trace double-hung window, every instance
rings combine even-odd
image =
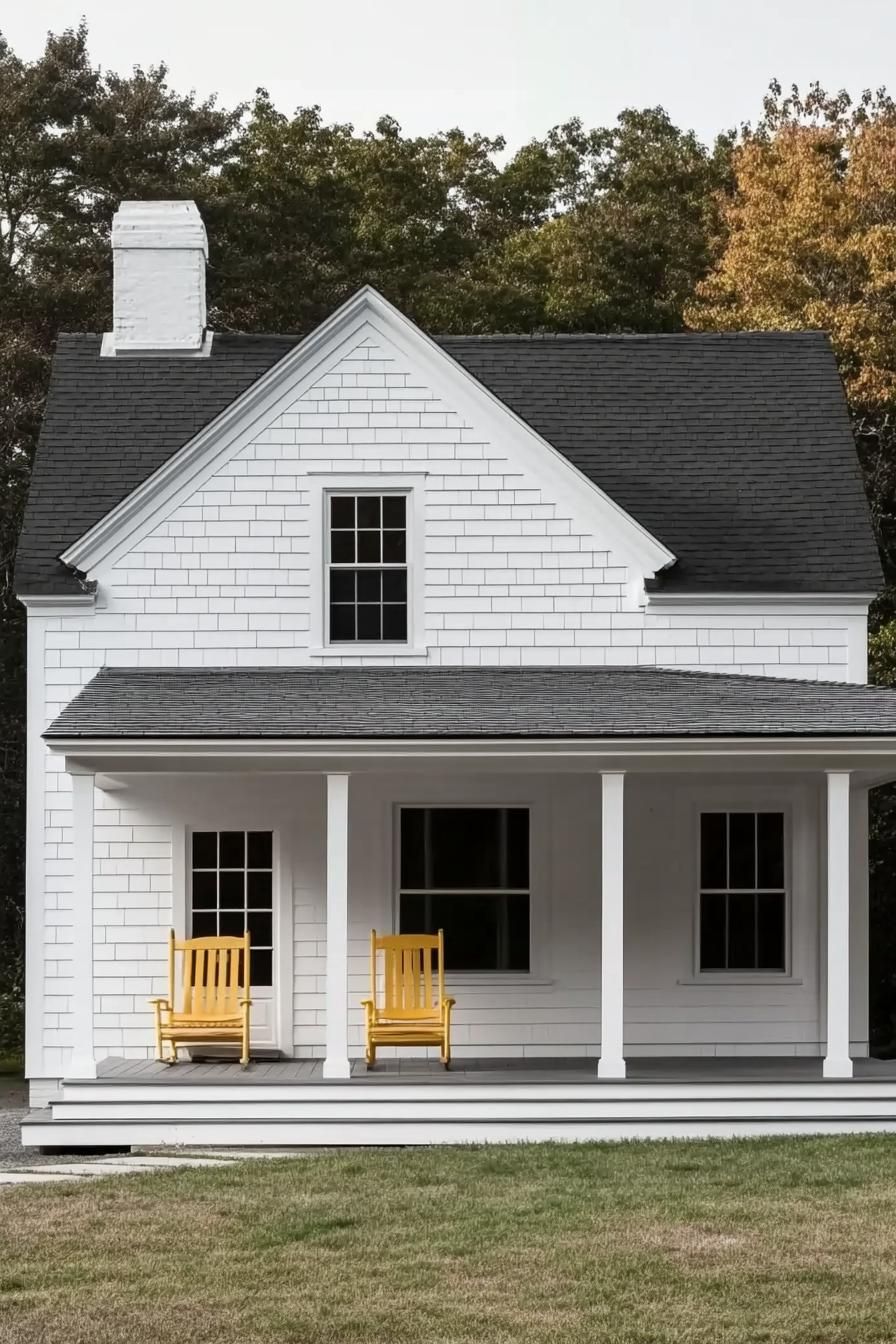
[[[700,826],[699,968],[703,972],[736,971],[786,972],[787,966],[787,898],[785,864],[785,818],[782,812],[715,811],[701,813]]]
[[[408,497],[406,493],[330,493],[327,498],[327,618],[329,643],[405,643],[408,639]]]
[[[401,933],[433,933],[444,929],[446,969],[453,971],[490,972],[528,972],[530,968],[530,888],[529,809],[524,807],[426,807],[404,806],[399,809],[399,861],[398,924]]]

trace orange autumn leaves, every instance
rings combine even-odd
[[[707,330],[823,328],[831,332],[852,407],[878,412],[896,403],[896,117],[888,106],[875,115],[819,125],[786,120],[774,128],[748,132],[734,152],[734,189],[720,207],[724,231],[713,270],[698,286],[685,314],[690,327]]]

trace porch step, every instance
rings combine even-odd
[[[64,1083],[61,1098],[46,1111],[29,1113],[22,1127],[24,1145],[72,1145],[333,1146],[673,1137],[696,1138],[759,1134],[896,1131],[896,1081],[863,1079],[849,1082],[693,1083],[466,1084],[462,1086],[423,1084],[348,1084],[265,1086],[156,1086],[136,1083]]]

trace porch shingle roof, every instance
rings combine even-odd
[[[896,690],[860,685],[642,668],[362,668],[226,669],[103,668],[55,720],[44,736],[49,739],[212,738],[216,739],[491,738],[779,737],[896,736]]]

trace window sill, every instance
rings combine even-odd
[[[346,657],[359,658],[425,659],[428,653],[428,646],[388,645],[358,643],[350,644],[308,648],[308,656],[315,659],[341,659]]]
[[[530,973],[469,972],[452,974],[446,973],[445,980],[446,986],[449,990],[453,988],[516,986],[547,987],[555,983],[553,979],[539,977]]]
[[[676,983],[681,986],[732,985],[755,986],[784,985],[799,986],[804,983],[802,978],[773,972],[744,973],[719,971],[721,972],[709,972],[696,976],[678,979]]]

